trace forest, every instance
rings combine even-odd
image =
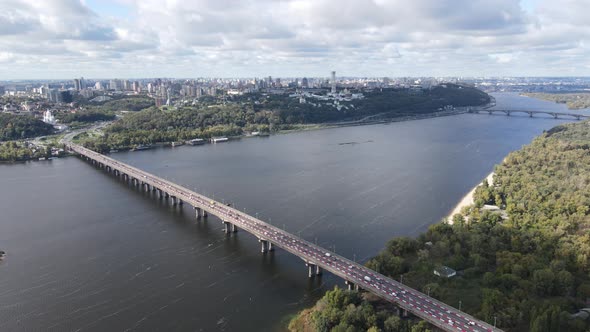
[[[83,141],[86,147],[102,152],[112,149],[126,149],[138,144],[148,144],[218,136],[237,136],[249,131],[269,132],[292,129],[295,125],[315,124],[361,118],[368,115],[387,112],[393,117],[411,114],[434,112],[447,105],[463,106],[470,105],[480,105],[489,102],[489,96],[474,88],[448,84],[446,87],[436,87],[430,90],[411,91],[407,89],[385,89],[368,92],[364,99],[343,103],[343,107],[340,111],[330,102],[299,103],[298,99],[289,96],[257,93],[238,96],[222,101],[212,98],[202,98],[196,106],[168,107],[150,107],[141,111],[129,114],[105,129],[105,136]]]
[[[11,162],[24,161],[32,159],[37,159],[43,157],[51,157],[51,146],[46,148],[42,147],[36,148],[32,148],[25,146],[25,143],[12,141],[10,142],[0,143],[0,162]]]
[[[127,112],[136,112],[149,107],[154,106],[154,101],[152,98],[145,96],[123,96],[123,97],[103,102],[98,104],[101,110],[105,112],[116,112],[120,111]],[[93,105],[95,103],[89,103]]]
[[[113,112],[106,111],[100,110],[91,109],[87,110],[79,111],[75,113],[66,112],[62,112],[56,113],[56,117],[61,123],[70,124],[76,122],[87,123],[99,121],[105,121],[114,120],[116,116]]]
[[[589,322],[571,316],[587,306],[590,295],[590,129],[588,121],[558,126],[537,138],[530,144],[508,155],[504,162],[496,167],[492,186],[485,182],[475,191],[475,204],[454,217],[452,223],[442,222],[430,226],[428,231],[415,238],[395,238],[389,241],[383,251],[365,264],[369,267],[398,280],[402,274],[405,283],[457,308],[460,300],[463,310],[487,322],[497,320],[498,326],[506,331],[553,332],[582,332],[590,330]],[[360,310],[361,318],[349,319],[350,301],[329,302],[335,294],[329,293],[313,308],[305,311],[291,322],[291,331],[366,331],[368,326],[385,331],[428,331],[423,322],[409,321],[395,328],[385,324],[388,318],[373,319],[381,302],[355,299],[355,308],[371,305],[373,309]],[[458,271],[458,276],[449,279],[437,277],[432,273],[434,268],[442,265],[448,266]],[[480,209],[485,204],[495,205],[507,211],[508,218],[504,219],[501,214]]]
[[[4,113],[0,113],[0,141],[14,140],[18,140],[32,137],[48,135],[53,133],[54,129],[52,125],[47,124],[29,115],[16,115]]]

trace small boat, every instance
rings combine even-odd
[[[266,132],[261,132],[257,135],[261,137],[266,137],[270,136],[270,133]]]
[[[138,151],[150,149],[153,147],[150,145],[138,145],[133,149],[131,150],[134,151]]]
[[[1,250],[0,251],[0,260],[1,260],[6,256],[6,252]]]
[[[45,161],[47,159],[44,157],[42,157],[37,160],[41,161]]]
[[[177,142],[172,142],[172,147],[175,147],[184,145],[184,142],[179,141]]]
[[[120,152],[116,149],[112,149],[108,152],[111,153],[115,153]]]
[[[188,144],[193,145],[201,145],[205,143],[205,140],[203,139],[197,138],[195,139],[194,139],[187,141]]]
[[[211,139],[213,143],[216,143],[228,141],[228,138],[226,137],[216,137]]]

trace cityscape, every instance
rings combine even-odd
[[[7,0],[0,3],[0,273],[0,331],[109,331],[448,332],[590,332],[590,72],[586,4],[581,0],[420,1],[377,0],[193,1],[111,0]]]

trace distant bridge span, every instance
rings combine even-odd
[[[553,116],[555,119],[567,117],[573,118],[577,120],[585,119],[590,117],[589,115],[586,115],[574,113],[568,113],[548,111],[526,110],[521,110],[499,109],[493,109],[487,108],[489,109],[473,109],[469,110],[469,113],[476,113],[474,114],[486,113],[490,114],[497,113],[503,113],[509,117],[512,113],[524,113],[530,115],[528,116],[533,118],[534,114],[545,114]]]
[[[361,288],[397,305],[401,312],[408,312],[445,331],[502,332],[501,330],[403,284],[343,257],[245,213],[179,185],[144,171],[75,144],[67,144],[68,149],[100,168],[146,191],[151,191],[161,199],[165,199],[175,205],[181,205],[185,202],[191,205],[196,212],[197,219],[204,218],[210,213],[221,220],[226,233],[235,233],[240,228],[257,237],[263,253],[270,251],[276,246],[301,258],[305,263],[310,278],[326,270],[344,279],[349,288]]]

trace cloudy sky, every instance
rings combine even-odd
[[[587,0],[268,0],[0,0],[0,79],[92,77],[96,78],[179,77],[327,76],[330,70],[336,70],[341,76],[590,76],[590,17]]]

